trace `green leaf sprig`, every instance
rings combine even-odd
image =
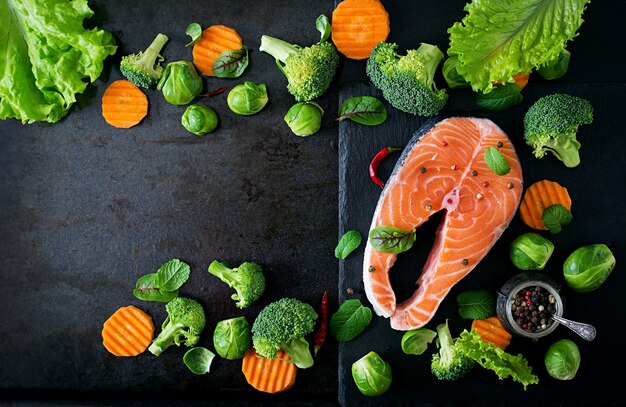
[[[200,38],[202,33],[202,29],[199,23],[192,23],[190,24],[189,24],[185,31],[186,35],[190,36],[192,40],[184,46],[188,47],[195,44]]]
[[[337,312],[332,315],[330,322],[330,330],[334,337],[339,341],[350,341],[360,334],[371,323],[372,317],[372,313],[371,309],[363,305],[359,299],[348,299],[341,304]]]
[[[137,299],[147,301],[168,302],[177,297],[179,292],[179,288],[188,280],[190,273],[190,269],[189,265],[177,259],[172,259],[160,267],[157,272],[145,275],[138,279],[133,293]]]
[[[562,230],[562,226],[565,226],[570,224],[573,218],[571,212],[561,204],[553,204],[544,209],[542,216],[542,220],[544,224],[552,234],[557,234]]]
[[[384,253],[401,253],[410,250],[416,238],[416,229],[412,229],[408,231],[391,226],[380,226],[371,230],[369,237],[369,241],[373,248]]]
[[[344,101],[339,108],[337,121],[348,119],[361,124],[371,126],[381,124],[387,120],[387,111],[382,101],[372,96],[361,96],[350,98]]]
[[[457,297],[457,301],[459,308],[459,315],[465,319],[486,319],[496,314],[496,298],[492,293],[486,290],[470,290],[460,293]]]
[[[354,250],[358,248],[362,241],[362,237],[358,230],[350,230],[343,235],[335,249],[335,257],[339,259],[344,259],[348,257]]]
[[[213,72],[216,77],[223,78],[236,78],[242,75],[249,63],[248,47],[244,45],[239,49],[237,50],[229,50],[222,53],[212,65]]]
[[[513,83],[508,83],[506,84],[496,86],[488,93],[478,92],[474,94],[476,104],[481,108],[493,111],[502,111],[522,103],[523,97],[521,92],[522,88],[518,85]]]
[[[495,173],[500,176],[506,175],[510,172],[511,168],[506,159],[495,146],[491,146],[485,150],[484,157],[485,162],[488,167]]]

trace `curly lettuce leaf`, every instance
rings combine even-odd
[[[556,59],[565,48],[567,42],[575,37],[579,28],[583,22],[582,15],[589,0],[475,0],[465,6],[467,14],[461,22],[456,22],[448,31],[450,38],[449,57],[458,57],[457,71],[472,87],[474,91],[490,92],[496,82],[514,82],[513,75],[519,73],[527,73]]]
[[[532,369],[528,364],[527,360],[520,354],[516,356],[508,353],[491,343],[482,340],[479,334],[474,330],[468,331],[464,330],[456,341],[456,346],[458,346],[462,353],[474,360],[485,368],[494,371],[501,380],[509,377],[523,385],[525,391],[528,384],[537,384],[539,380],[537,376],[532,374]]]
[[[83,26],[83,20],[94,14],[85,0],[0,0],[0,119],[15,118],[25,123],[31,123],[36,121],[57,122],[68,113],[71,106],[76,100],[75,95],[84,91],[88,83],[96,80],[102,72],[104,59],[116,51],[115,41],[109,32],[99,29],[86,30]]]

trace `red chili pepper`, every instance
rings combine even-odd
[[[378,168],[383,159],[388,156],[391,152],[402,150],[402,148],[388,147],[384,147],[374,156],[370,163],[369,168],[369,175],[373,182],[382,188],[384,187],[384,182],[379,178],[377,174]]]
[[[314,356],[316,356],[318,351],[324,343],[327,335],[328,315],[328,292],[326,291],[323,295],[321,301],[320,319],[320,323],[315,334],[313,339],[314,345]]]

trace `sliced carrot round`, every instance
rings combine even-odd
[[[471,328],[476,330],[484,341],[493,343],[495,345],[504,350],[509,345],[512,336],[501,324],[498,317],[494,316],[484,320],[474,320],[472,324]]]
[[[531,185],[526,191],[519,210],[521,219],[525,224],[534,229],[541,230],[549,230],[544,224],[542,218],[544,210],[548,207],[555,204],[560,204],[570,211],[572,202],[567,189],[555,182],[546,180],[542,180]]]
[[[514,83],[519,86],[523,89],[528,83],[530,74],[529,73],[525,74],[519,73],[514,75],[513,74]]]
[[[239,50],[243,45],[241,36],[232,28],[222,25],[214,25],[203,30],[201,37],[196,43],[193,48],[193,61],[196,66],[204,75],[211,76],[215,76],[213,72],[213,64],[222,53],[231,50]]]
[[[103,344],[106,349],[111,353],[117,356],[135,356],[145,351],[150,344],[153,338],[155,328],[151,317],[143,311],[133,306],[127,306],[119,309],[104,323],[102,332]]]
[[[376,45],[380,42],[386,40],[390,30],[389,15],[379,0],[344,0],[337,5],[332,15],[332,40],[339,51],[348,58],[358,60],[368,58]]]
[[[110,84],[105,91],[102,98],[102,114],[106,122],[114,127],[123,128],[129,128],[141,122],[148,112],[148,100],[146,95],[135,85],[129,81],[125,80],[119,80]]]
[[[257,355],[255,349],[250,349],[245,355],[242,361],[242,370],[249,384],[254,388],[260,391],[273,394],[287,390],[295,383],[297,368],[295,364],[287,362],[290,358],[283,350],[279,351],[276,359],[269,359],[263,358]]]

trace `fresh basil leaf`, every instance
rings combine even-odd
[[[178,296],[178,290],[176,290],[169,292],[161,290],[156,283],[157,273],[153,273],[142,276],[137,282],[136,287],[133,291],[134,296],[141,300],[148,301],[169,302]]]
[[[236,78],[242,75],[249,63],[248,52],[248,48],[244,45],[239,49],[226,51],[219,56],[217,60],[213,64],[212,68],[216,77],[223,78]]]
[[[322,14],[317,18],[316,23],[316,27],[320,33],[321,35],[320,44],[324,42],[330,37],[331,33],[331,25],[329,20],[326,16]]]
[[[383,103],[377,98],[369,96],[352,97],[344,101],[339,108],[339,111],[337,121],[348,119],[358,123],[371,126],[380,124],[386,121],[387,117],[387,111]]]
[[[200,375],[210,372],[211,363],[215,356],[215,354],[209,350],[203,347],[194,347],[186,352],[183,357],[183,361],[190,371],[195,374]]]
[[[486,290],[471,290],[460,293],[457,297],[457,301],[459,306],[459,314],[462,318],[469,319],[486,319],[496,314],[496,298],[492,293]]]
[[[348,257],[354,250],[358,248],[362,241],[362,237],[358,230],[350,230],[343,235],[335,249],[335,257],[339,259],[344,259]]]
[[[188,280],[190,273],[190,269],[189,265],[177,259],[173,259],[164,264],[157,270],[156,277],[156,285],[163,291],[173,291],[177,290]]]
[[[202,29],[199,23],[192,23],[190,24],[189,24],[185,31],[186,35],[190,36],[192,40],[184,46],[190,46],[195,44],[200,38],[202,33]]]
[[[476,104],[481,108],[493,111],[502,111],[521,103],[523,99],[521,92],[522,88],[520,86],[513,83],[508,83],[504,85],[497,85],[488,93],[478,92],[474,94]]]
[[[416,230],[412,229],[409,231],[390,226],[380,226],[371,230],[369,237],[369,241],[373,248],[379,251],[387,253],[401,253],[410,250],[416,238]]]
[[[550,80],[559,79],[567,73],[571,54],[567,50],[563,50],[558,56],[558,57],[537,69],[537,73],[546,80]]]
[[[350,299],[343,302],[336,313],[332,315],[330,322],[330,330],[334,337],[339,341],[350,341],[360,334],[370,323],[372,319],[372,312],[370,308],[363,306],[360,300],[356,299]]]
[[[437,335],[437,333],[427,328],[419,328],[419,329],[408,331],[403,335],[401,342],[401,348],[405,354],[420,355],[424,353],[427,350],[428,346],[434,339]]]
[[[544,224],[549,230],[553,234],[559,233],[562,229],[562,227],[571,223],[573,217],[570,211],[562,205],[558,204],[553,204],[544,209],[542,216],[542,220]]]
[[[511,168],[506,159],[494,145],[485,150],[484,157],[485,162],[488,167],[495,173],[500,176],[506,175],[511,169]]]

